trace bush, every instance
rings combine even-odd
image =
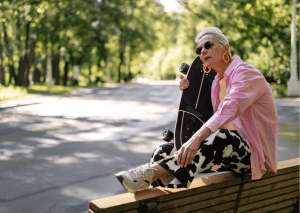
[[[27,90],[25,88],[13,86],[11,85],[7,87],[0,85],[0,102],[10,100],[21,100],[28,99],[30,98],[27,93]]]
[[[51,88],[49,88],[44,84],[33,84],[35,85],[30,85],[27,90],[29,94],[30,93],[45,94],[62,94],[70,92],[81,87],[77,86],[67,86],[55,85]]]
[[[273,94],[275,98],[287,97],[287,89],[285,85],[278,84],[274,83],[269,84],[271,85],[271,87]]]

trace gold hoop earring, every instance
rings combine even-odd
[[[204,63],[203,65],[203,70],[206,74],[207,76],[208,74],[211,70],[211,69],[210,67],[208,71],[206,71],[206,67]]]
[[[230,58],[228,54],[226,53],[224,53],[223,56],[224,63],[225,61],[226,63],[230,61]],[[226,61],[225,56],[226,55],[228,59]]]

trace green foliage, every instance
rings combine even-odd
[[[110,79],[114,82],[128,81],[140,77],[147,77],[154,80],[176,78],[180,64],[185,62],[190,64],[196,56],[194,52],[196,47],[194,40],[196,35],[204,28],[210,26],[215,26],[220,28],[229,40],[233,56],[239,55],[243,60],[253,64],[263,73],[269,82],[274,82],[285,85],[289,77],[291,48],[290,41],[291,35],[290,30],[292,6],[290,0],[212,0],[208,1],[200,0],[177,0],[183,7],[183,13],[166,13],[159,1],[149,0],[66,0],[62,1],[56,0],[3,0],[0,4],[0,46],[2,51],[0,60],[8,77],[4,83],[28,86],[27,80],[36,80],[32,71],[38,68],[41,76],[36,78],[42,82],[46,80],[47,57],[51,57],[53,77],[57,85],[62,84],[62,77],[67,80],[66,85],[72,84],[72,69],[74,65],[80,65],[79,84],[84,86],[90,84],[98,85]],[[299,47],[299,36],[297,36],[297,47]],[[299,11],[300,3],[297,2],[297,11]],[[296,18],[299,27],[299,13]],[[13,67],[14,73],[8,71]]]
[[[178,70],[176,62],[191,62],[195,56],[194,51],[196,47],[194,40],[197,34],[206,27],[213,26],[219,27],[228,38],[234,58],[237,54],[245,61],[254,65],[262,72],[269,82],[286,85],[290,72],[290,62],[291,44],[290,46],[291,30],[290,28],[292,7],[290,1],[282,0],[275,0],[271,1],[259,0],[244,1],[238,0],[216,0],[210,1],[188,0],[181,1],[184,8],[178,27],[176,37],[176,44],[171,44],[168,49],[176,48],[182,51],[170,52],[166,53],[161,61],[166,61],[167,65],[159,73],[168,73],[168,71],[173,69],[174,74]],[[299,26],[299,15],[296,15],[296,21]],[[297,11],[299,11],[300,3],[297,3]],[[297,47],[299,47],[299,37],[297,37]],[[170,57],[173,58],[174,63],[167,59]],[[152,57],[149,64],[153,65]],[[155,64],[162,64],[165,62],[157,63]]]
[[[34,84],[36,85],[31,85],[27,88],[27,92],[29,93],[40,94],[64,94],[72,91],[79,88],[79,86],[63,86],[55,85],[51,88],[48,88],[46,85],[42,84]]]
[[[1,102],[9,100],[24,100],[29,99],[34,97],[28,95],[27,92],[27,90],[21,87],[19,87],[11,86],[7,87],[0,85],[0,102]]]
[[[272,92],[275,98],[278,98],[287,97],[287,88],[283,85],[278,84],[274,83],[271,83],[271,86]]]
[[[291,41],[291,16],[292,8],[291,1],[281,0],[274,0],[270,1],[260,0],[243,1],[239,0],[214,0],[210,1],[188,0],[182,0],[184,11],[181,15],[182,19],[180,23],[177,36],[181,41],[178,45],[184,46],[188,49],[195,48],[194,39],[199,32],[206,27],[211,26],[215,26],[221,29],[224,34],[228,37],[233,56],[239,55],[243,60],[253,64],[263,73],[269,82],[277,82],[285,85],[289,77],[290,65]],[[296,18],[299,27],[299,13]],[[297,3],[297,11],[299,11],[300,3]],[[299,46],[299,36],[297,36],[298,42],[297,48]],[[192,62],[192,56],[188,59]]]

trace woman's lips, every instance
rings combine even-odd
[[[204,60],[206,62],[210,59],[212,58],[210,57],[205,57]]]

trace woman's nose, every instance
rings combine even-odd
[[[203,48],[201,52],[201,55],[203,55],[207,53],[207,49]]]
[[[202,49],[200,56],[200,58],[203,62],[204,57],[207,53],[207,50],[203,48],[203,51]]]

